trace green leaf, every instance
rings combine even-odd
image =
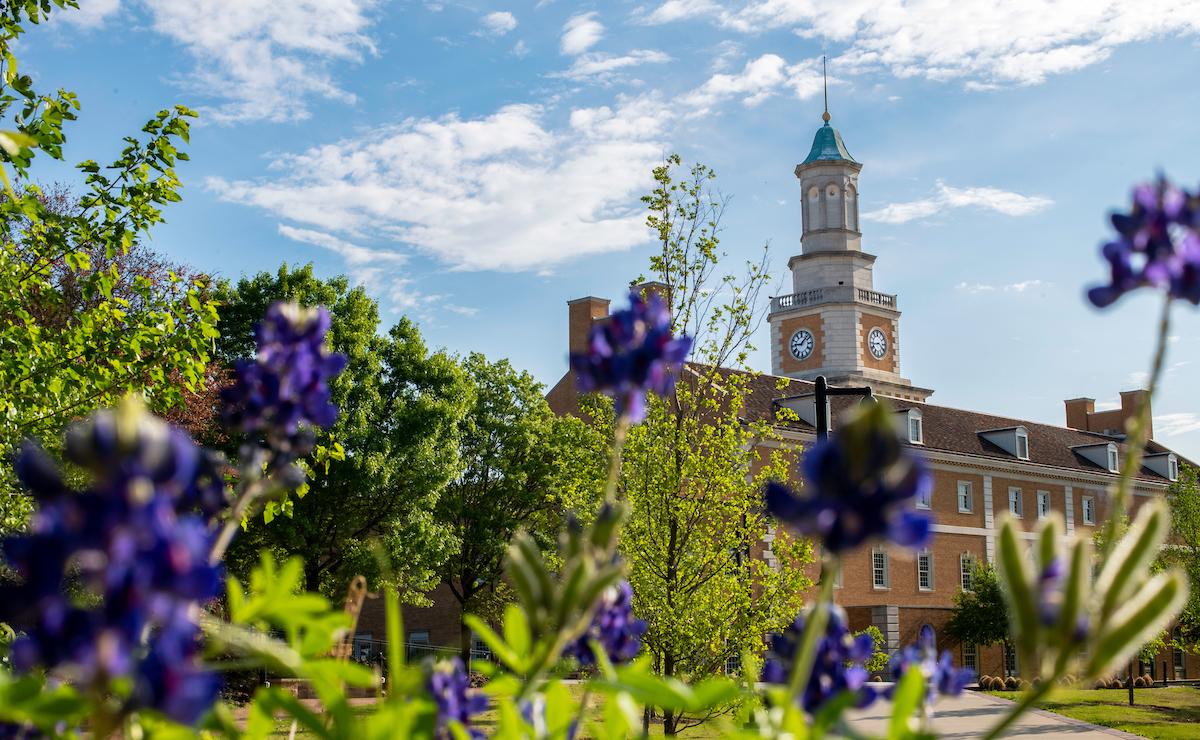
[[[515,604],[508,604],[505,610],[503,621],[504,639],[515,654],[524,660],[528,657],[532,640],[528,620],[523,610]]]
[[[465,623],[479,638],[485,642],[497,658],[511,670],[517,673],[523,673],[525,662],[508,645],[505,641],[488,626],[485,622],[474,615],[468,614],[463,617]]]
[[[9,130],[0,131],[0,149],[3,149],[10,157],[14,157],[18,156],[23,148],[36,146],[37,142],[31,136],[17,131]]]

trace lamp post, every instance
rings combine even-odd
[[[847,387],[830,387],[825,376],[821,375],[814,380],[816,425],[816,434],[819,441],[828,437],[829,432],[828,397],[833,396],[860,396],[867,400],[873,400],[873,389],[869,386]]]

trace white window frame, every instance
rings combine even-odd
[[[918,494],[915,500],[915,508],[923,510],[928,510],[932,508],[932,497],[933,493],[932,486],[928,486],[918,492]]]
[[[1178,459],[1173,453],[1168,456],[1168,479],[1173,482],[1178,481],[1179,469]]]
[[[908,423],[907,435],[909,442],[913,444],[923,445],[923,419],[921,411],[914,409],[910,409],[907,415],[907,425]]]
[[[1023,518],[1023,492],[1020,487],[1010,486],[1008,489],[1008,500],[1010,513],[1017,518]]]
[[[871,566],[873,590],[886,590],[890,589],[890,570],[889,557],[887,551],[879,548],[872,550]]]
[[[1019,664],[1017,652],[1014,645],[1010,645],[1002,647],[1004,671],[1006,675],[1019,675]]]
[[[973,581],[976,559],[974,553],[962,553],[960,556],[960,586],[963,591],[969,592],[973,592]]]
[[[1028,432],[1022,427],[1018,427],[1015,431],[1015,450],[1017,458],[1023,460],[1029,460],[1029,443]],[[1022,446],[1024,449],[1022,454]]]
[[[957,508],[959,513],[973,513],[973,485],[971,481],[963,481],[961,480],[957,482]],[[964,508],[964,499],[966,504]]]
[[[917,562],[917,578],[918,590],[924,592],[932,592],[934,589],[934,562],[931,550],[925,549],[917,553],[916,564]],[[923,586],[922,582],[923,577],[926,582]]]
[[[1049,515],[1051,509],[1050,498],[1050,491],[1040,490],[1036,493],[1037,501],[1037,519],[1041,520],[1045,518]]]
[[[1084,494],[1081,498],[1081,520],[1083,524],[1090,525],[1095,525],[1095,503],[1094,496]]]
[[[1107,458],[1109,472],[1115,473],[1119,472],[1119,460],[1118,451],[1116,445],[1112,443],[1110,443],[1107,448]]]

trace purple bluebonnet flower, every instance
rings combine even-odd
[[[330,315],[324,307],[303,308],[293,303],[278,302],[272,305],[256,329],[257,355],[253,361],[239,361],[235,367],[236,382],[221,393],[224,404],[222,415],[226,427],[265,437],[268,448],[287,461],[308,454],[314,442],[311,427],[329,427],[336,419],[338,408],[331,402],[328,382],[346,367],[345,355],[327,352],[325,348],[326,335],[331,325]]]
[[[647,622],[633,618],[632,610],[632,590],[628,581],[623,581],[607,590],[601,597],[590,627],[564,652],[574,657],[584,666],[596,664],[596,657],[590,644],[593,639],[603,647],[609,659],[615,663],[628,662],[636,656],[641,646],[641,637],[647,629]]]
[[[1037,588],[1038,592],[1038,609],[1041,622],[1046,626],[1052,626],[1058,622],[1063,600],[1063,588],[1064,567],[1062,559],[1056,556],[1043,566],[1038,576]]]
[[[921,629],[917,644],[909,646],[891,656],[889,667],[893,680],[897,683],[912,667],[920,670],[926,681],[927,687],[926,703],[931,703],[938,694],[949,696],[958,696],[971,683],[975,680],[975,672],[970,669],[954,667],[950,651],[943,651],[939,657],[936,650],[934,632],[927,625]],[[895,687],[894,683],[885,693],[890,697]]]
[[[451,737],[449,723],[456,721],[469,731],[472,737],[483,738],[483,732],[470,726],[472,716],[486,711],[488,707],[488,698],[480,691],[471,689],[468,675],[461,660],[456,657],[448,661],[443,661],[433,665],[427,683],[427,690],[434,700],[437,707],[437,737]]]
[[[596,322],[590,330],[588,352],[571,354],[570,363],[576,374],[577,388],[583,392],[601,392],[613,397],[617,415],[627,414],[633,422],[641,421],[645,412],[645,396],[648,391],[665,397],[673,390],[677,375],[691,348],[692,338],[685,335],[674,337],[671,332],[670,310],[658,295],[651,295],[648,300],[635,290],[630,293],[630,307]]]
[[[1160,176],[1155,182],[1140,185],[1134,189],[1132,207],[1129,213],[1115,213],[1110,217],[1118,237],[1102,246],[1102,254],[1110,269],[1109,284],[1091,288],[1086,295],[1095,306],[1102,308],[1112,304],[1127,292],[1143,286],[1150,286],[1167,291],[1170,296],[1200,305],[1200,235],[1196,232],[1200,225],[1200,195],[1188,193]]]
[[[906,547],[919,548],[927,544],[932,534],[932,518],[909,509],[914,500],[932,487],[931,473],[921,457],[901,443],[887,411],[878,402],[861,407],[827,439],[817,442],[803,457],[804,490],[797,494],[781,483],[768,483],[765,493],[766,508],[776,518],[792,526],[801,534],[819,538],[827,551],[838,554],[874,539],[886,539]]]
[[[190,513],[214,484],[204,456],[185,435],[143,412],[137,404],[128,401],[119,411],[99,411],[91,420],[74,426],[67,435],[66,457],[94,474],[90,488],[78,492],[68,489],[49,457],[35,447],[25,446],[15,467],[20,478],[39,502],[29,532],[0,540],[0,552],[22,580],[0,586],[0,620],[11,621],[24,632],[11,646],[12,665],[19,671],[68,667],[73,681],[85,689],[103,690],[112,678],[130,678],[135,688],[128,707],[154,709],[182,722],[194,722],[216,699],[217,679],[200,668],[197,643],[199,630],[187,615],[190,608],[216,596],[223,581],[221,569],[207,564],[214,535],[203,517]],[[95,608],[78,606],[67,594],[75,583],[100,600]]]
[[[877,696],[874,689],[866,685],[869,677],[864,665],[873,656],[874,640],[869,634],[850,635],[845,611],[839,606],[831,604],[818,604],[812,608],[829,610],[825,634],[819,637],[811,675],[801,701],[802,708],[811,715],[819,711],[825,704],[844,692],[855,694],[856,706],[861,708],[870,705]],[[802,614],[782,633],[772,635],[770,651],[762,672],[762,680],[769,683],[785,684],[789,682],[793,662],[797,655],[810,610]]]

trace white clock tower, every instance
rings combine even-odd
[[[810,380],[824,374],[832,385],[871,385],[878,395],[923,402],[934,391],[916,387],[899,373],[899,312],[895,295],[874,291],[873,268],[876,257],[861,250],[858,180],[862,165],[851,157],[838,131],[830,126],[827,107],[808,156],[794,170],[800,182],[802,209],[802,251],[787,262],[792,275],[792,293],[772,298],[769,317],[772,345],[772,368],[773,374]]]

